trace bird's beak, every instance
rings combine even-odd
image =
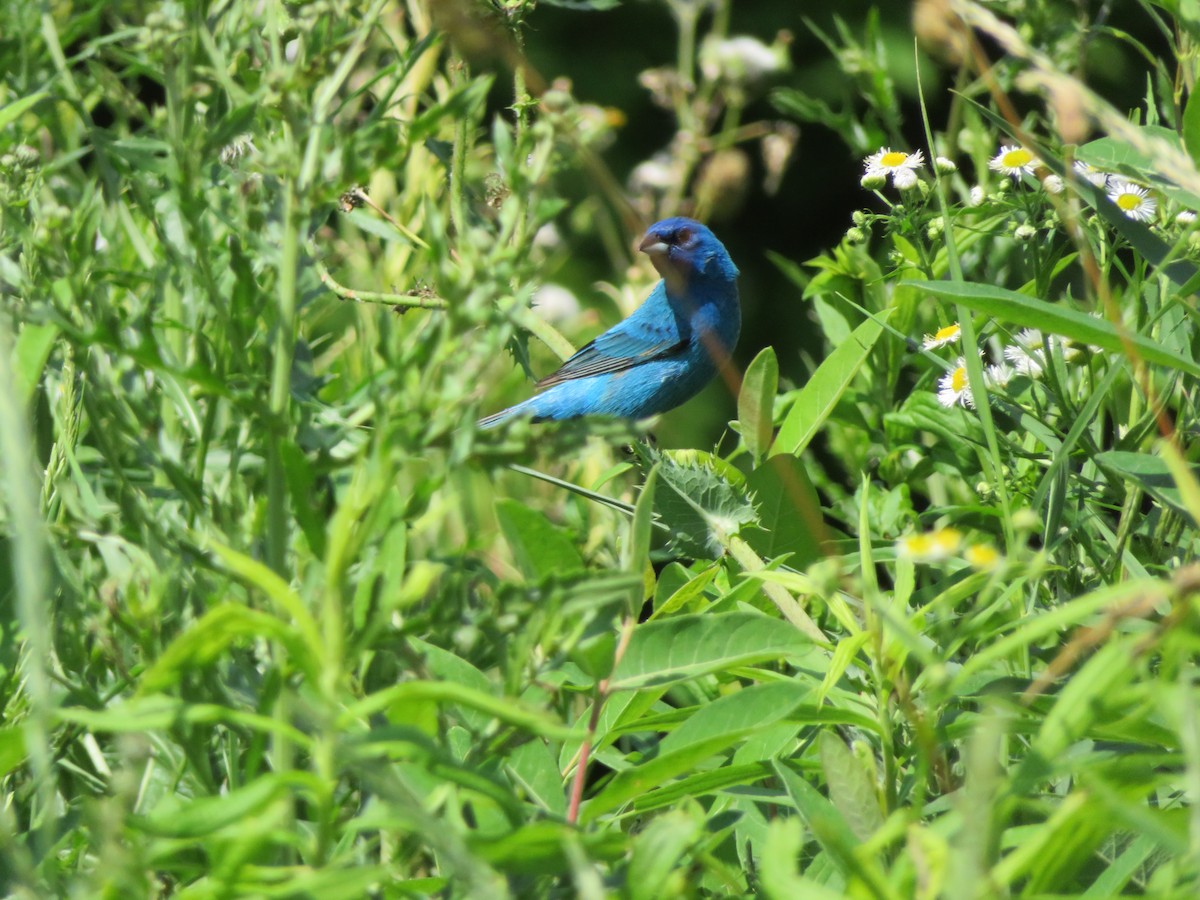
[[[652,233],[648,233],[639,245],[639,250],[648,254],[651,258],[660,257],[666,254],[669,249],[669,245],[662,240],[658,235]]]

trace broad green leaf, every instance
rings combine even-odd
[[[483,861],[516,875],[567,875],[571,870],[570,845],[573,841],[580,857],[594,862],[613,861],[623,856],[627,849],[626,835],[612,830],[581,831],[566,823],[536,820],[499,835],[491,835],[475,831],[469,846]],[[496,897],[512,896],[498,888],[489,894]],[[478,892],[462,896],[479,896]]]
[[[26,760],[25,740],[25,728],[21,725],[0,727],[0,778],[5,777]]]
[[[48,95],[47,90],[38,91],[16,100],[0,108],[0,132]]]
[[[754,359],[746,369],[738,399],[738,416],[741,428],[742,438],[756,465],[761,465],[762,459],[770,446],[774,427],[773,416],[773,407],[778,385],[778,364],[773,348],[768,345]]]
[[[869,319],[860,324],[845,343],[835,349],[816,369],[806,385],[795,394],[795,399],[781,426],[770,451],[770,455],[781,454],[799,455],[807,446],[828,417],[862,366],[884,330],[883,324],[891,311],[886,310],[875,318]]]
[[[518,566],[527,577],[534,580],[584,569],[582,560],[573,542],[541,513],[516,500],[502,497],[496,501],[496,515]]]
[[[1126,353],[1124,340],[1128,340],[1137,354],[1148,361],[1200,377],[1200,365],[1194,360],[1164,349],[1161,345],[1144,336],[1127,332],[1123,335],[1109,322],[1061,305],[1053,304],[993,285],[938,281],[913,281],[906,284],[953,302],[961,303],[968,308],[1023,327],[1028,327],[1121,354]]]
[[[16,380],[16,387],[21,408],[27,407],[40,380],[44,368],[59,334],[59,329],[54,323],[26,324],[21,330],[15,343],[13,373]]]
[[[141,677],[140,690],[148,693],[166,690],[178,684],[188,670],[210,665],[224,654],[234,644],[264,639],[277,641],[287,649],[289,659],[308,670],[308,675],[315,678],[318,671],[297,631],[273,615],[237,604],[227,603],[210,610],[173,640]]]
[[[566,727],[550,714],[531,707],[513,698],[499,697],[455,682],[407,681],[378,691],[347,707],[338,718],[338,728],[349,728],[356,722],[387,709],[393,705],[421,701],[455,704],[476,709],[498,720],[549,739],[561,740],[579,736],[576,732]]]
[[[307,652],[300,659],[292,660],[296,665],[309,670],[323,660],[325,643],[314,619],[302,600],[279,575],[263,564],[211,538],[203,538],[203,545],[213,553],[224,567],[246,584],[261,591],[276,607],[278,611],[288,616],[306,645]]]
[[[496,694],[495,685],[477,668],[467,661],[451,652],[416,638],[411,638],[412,647],[422,656],[428,674],[434,678],[463,685],[484,694]],[[460,709],[463,723],[477,731],[484,729],[491,717],[476,708],[465,706]]]
[[[656,606],[650,617],[651,620],[665,617],[676,611],[685,607],[701,596],[712,582],[720,570],[720,563],[714,563],[697,575],[693,577],[677,589],[659,605],[656,600]],[[661,576],[658,584],[662,584]]]
[[[659,749],[663,754],[722,733],[744,735],[749,731],[762,729],[787,716],[812,695],[812,686],[794,681],[781,681],[749,686],[720,697],[700,707],[682,724],[660,742]]]
[[[892,898],[900,896],[890,887],[877,862],[857,852],[859,842],[835,806],[800,775],[782,761],[775,760],[774,765],[776,773],[802,820],[844,876],[861,878],[874,892],[874,896]]]
[[[768,900],[795,900],[800,897],[809,900],[844,900],[846,894],[841,890],[835,890],[841,883],[830,886],[798,874],[797,865],[804,842],[804,826],[800,819],[795,817],[776,817],[770,821],[765,842],[758,857],[759,863],[758,875],[763,895]]]
[[[829,730],[823,730],[818,739],[819,754],[832,802],[842,815],[851,831],[861,840],[866,841],[883,825],[883,816],[871,778],[865,770],[862,762],[856,757],[839,737]]]
[[[1189,154],[1194,162],[1200,165],[1200,92],[1193,90],[1190,94],[1184,110],[1182,125],[1182,130],[1184,142]]]
[[[197,797],[170,797],[161,803],[147,816],[133,819],[142,831],[162,837],[199,838],[238,824],[245,818],[262,811],[264,807],[288,795],[296,787],[309,782],[298,773],[283,774],[263,774],[244,787],[232,789],[215,796]]]
[[[786,622],[755,613],[738,611],[716,615],[683,616],[647,622],[637,626],[627,649],[610,680],[610,689],[614,691],[638,689],[689,680],[713,672],[806,654],[812,647],[811,642]]]
[[[726,791],[732,787],[757,783],[774,776],[766,762],[759,761],[746,764],[726,764],[714,769],[701,768],[694,774],[686,775],[633,799],[632,809],[643,812],[679,805],[682,800],[698,798]],[[754,739],[755,733],[746,737],[746,743]]]
[[[1195,523],[1200,523],[1200,482],[1197,478],[1196,470],[1187,463],[1177,444],[1169,440],[1159,442],[1159,450],[1173,480],[1183,505]]]
[[[1123,479],[1133,482],[1161,503],[1177,510],[1195,516],[1189,508],[1166,458],[1149,454],[1126,451],[1105,451],[1094,458],[1097,465]],[[1189,474],[1193,480],[1200,474],[1200,467],[1185,465],[1180,472]]]
[[[643,447],[636,449],[650,460],[660,460],[654,500],[659,519],[670,530],[673,546],[678,552],[700,559],[714,559],[722,555],[725,540],[756,519],[754,508],[744,488],[744,476],[726,461],[714,455],[697,451],[671,451],[658,454]]]
[[[551,749],[541,739],[532,739],[515,748],[509,753],[505,764],[509,772],[540,807],[554,816],[565,817],[567,806],[561,774]]]
[[[745,540],[763,559],[774,559],[784,554],[791,554],[787,561],[789,567],[801,570],[822,557],[821,542],[826,533],[819,497],[809,477],[805,463],[799,457],[780,454],[769,458],[748,476],[746,486],[752,492],[758,516],[758,524],[747,527],[742,534]]]
[[[684,810],[675,810],[657,817],[635,838],[627,874],[627,892],[631,900],[657,900],[664,895],[664,889],[671,872],[683,857],[688,848],[703,834],[703,823]]]
[[[655,585],[654,571],[650,564],[650,550],[653,531],[654,501],[660,465],[655,465],[645,479],[636,504],[625,550],[622,555],[623,569],[635,575],[643,576],[643,590],[637,594],[631,595],[627,613],[635,616],[645,599],[653,595]]]
[[[679,776],[690,772],[714,754],[728,747],[744,736],[744,733],[720,733],[688,744],[674,751],[657,755],[640,764],[617,772],[599,794],[584,803],[581,809],[580,822],[591,822],[601,815],[640,797]]]

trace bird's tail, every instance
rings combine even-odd
[[[537,411],[533,407],[533,401],[536,397],[482,418],[477,421],[476,425],[480,430],[492,428],[510,419],[525,415],[536,415]]]

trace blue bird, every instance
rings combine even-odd
[[[570,357],[559,369],[536,384],[545,391],[521,403],[479,420],[478,427],[489,428],[515,417],[527,416],[537,421],[569,419],[593,414],[636,419],[646,418],[674,408],[698,393],[728,360],[740,332],[740,309],[736,280],[740,273],[722,244],[707,227],[691,219],[675,216],[652,225],[638,247],[648,255],[662,279],[638,309]]]

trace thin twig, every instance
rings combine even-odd
[[[341,298],[355,302],[381,304],[394,307],[436,309],[445,309],[449,305],[445,299],[430,292],[418,291],[399,293],[357,290],[346,287],[335,280],[318,257],[313,243],[309,241],[307,247],[321,282],[332,292]]]

